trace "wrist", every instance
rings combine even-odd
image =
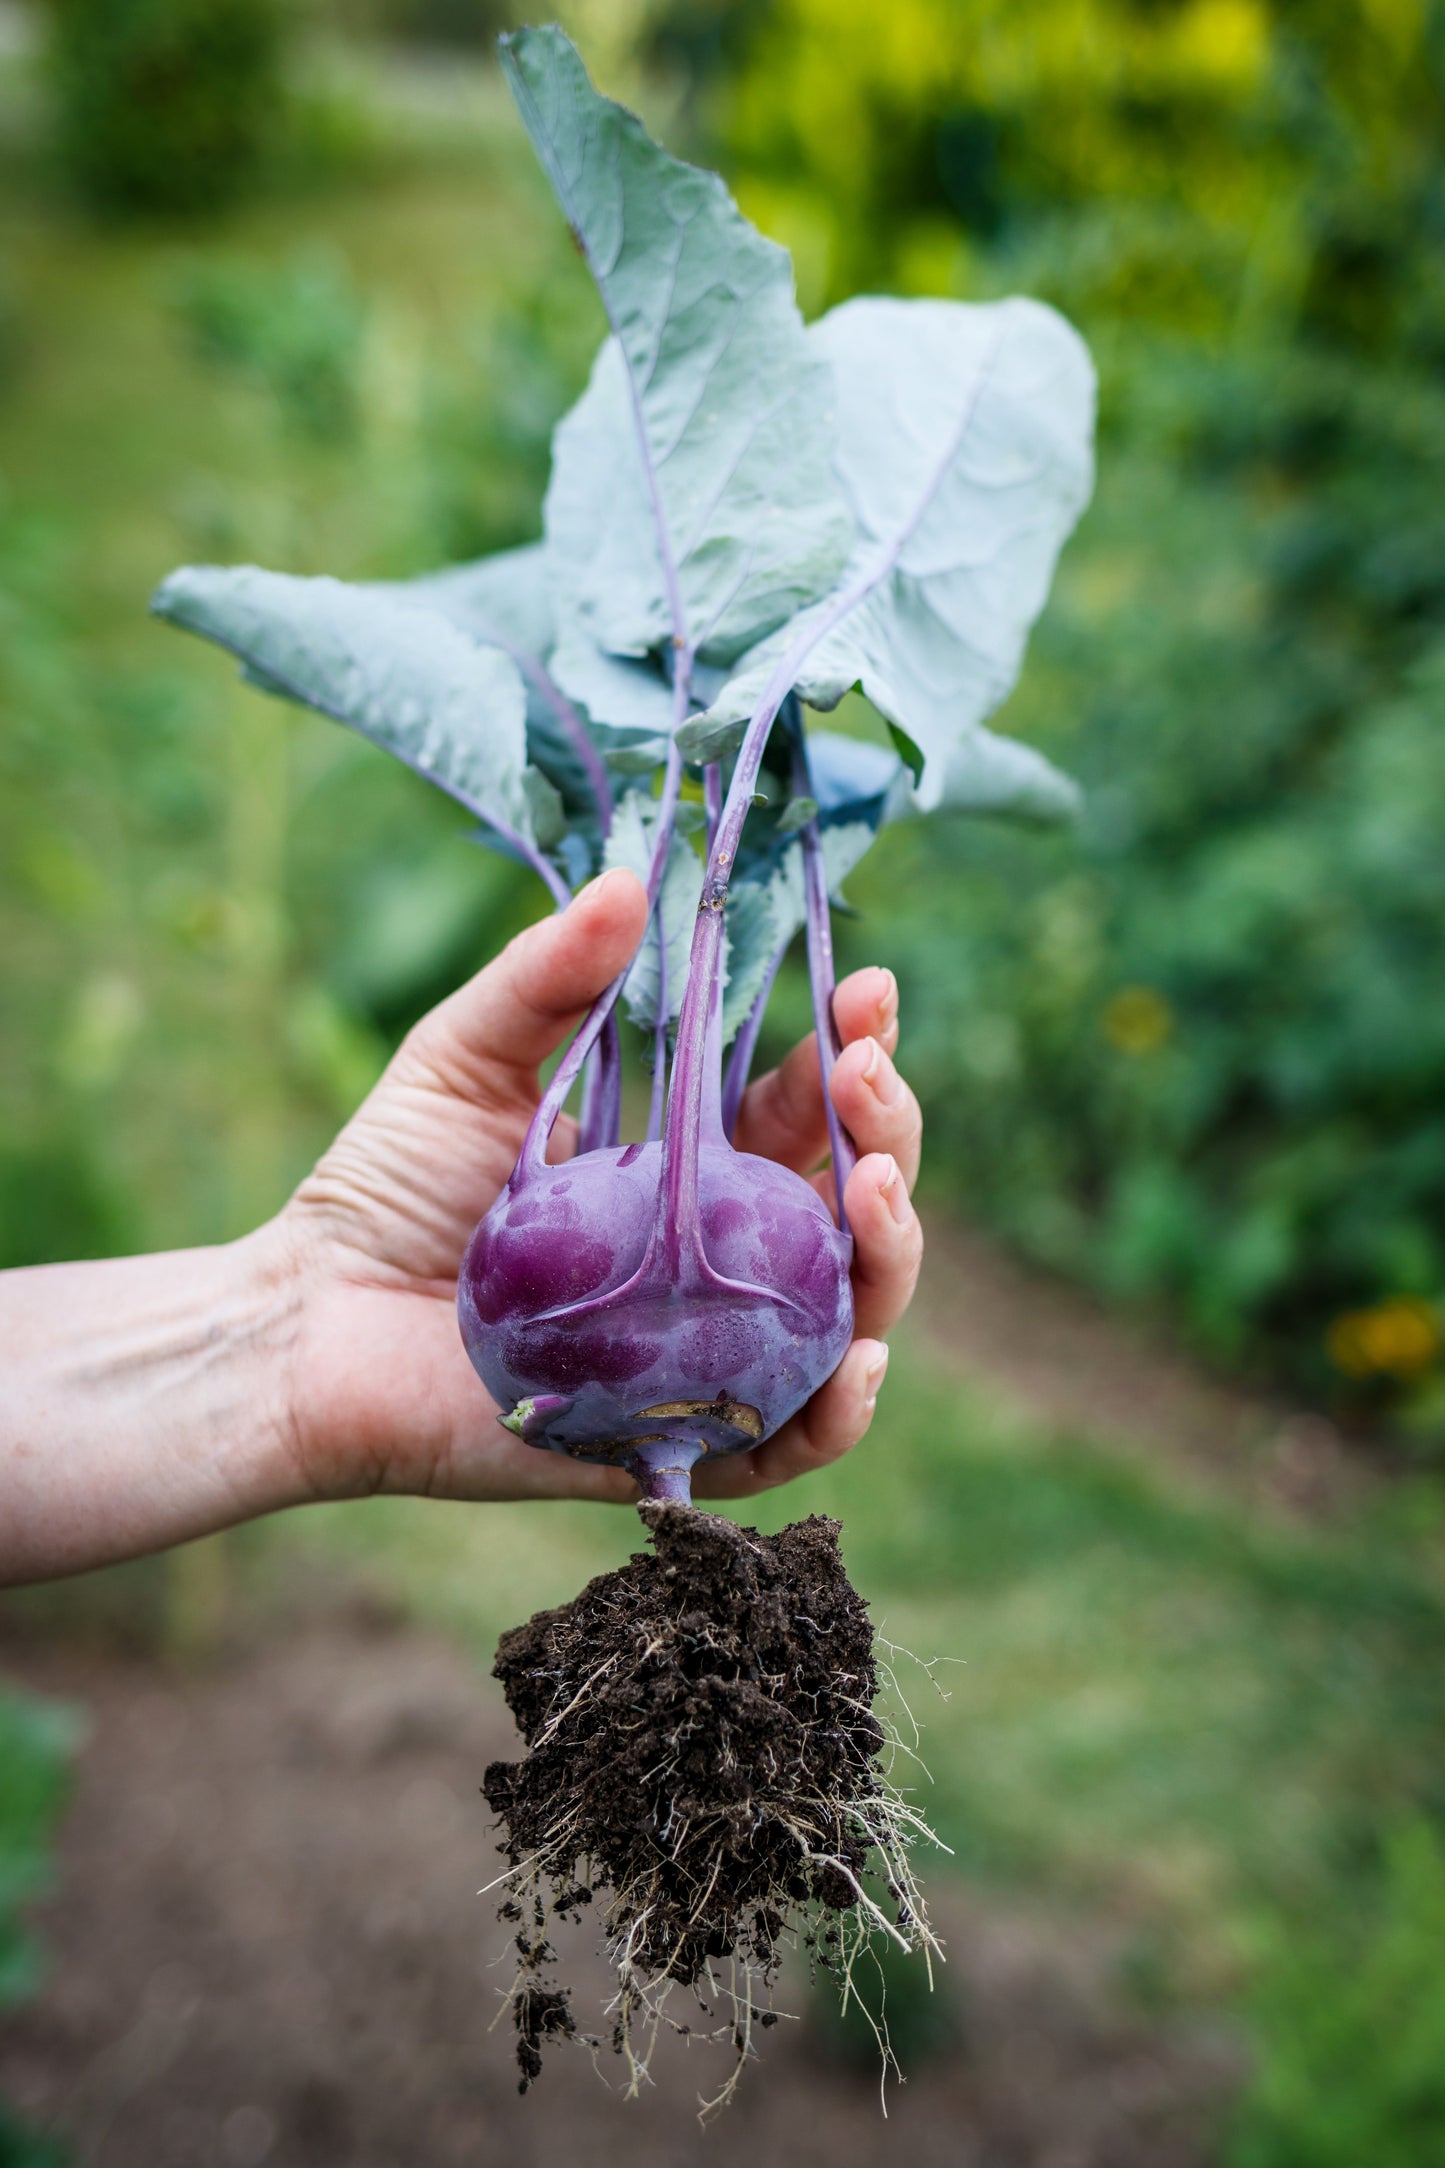
[[[0,1341],[12,1352],[0,1422],[0,1582],[50,1577],[87,1569],[188,1540],[306,1496],[289,1440],[290,1379],[302,1308],[300,1260],[283,1232],[267,1228],[239,1242],[210,1249],[21,1270],[0,1275]]]
[[[222,1278],[208,1299],[208,1332],[229,1348],[233,1368],[224,1396],[231,1409],[232,1470],[242,1517],[255,1517],[313,1501],[317,1493],[308,1473],[301,1405],[301,1352],[311,1275],[305,1246],[285,1212],[216,1252]]]

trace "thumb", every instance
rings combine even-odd
[[[504,951],[415,1026],[405,1046],[409,1060],[429,1069],[448,1088],[473,1098],[491,1087],[532,1089],[538,1065],[558,1046],[598,994],[632,960],[645,931],[648,913],[645,888],[632,872],[617,867],[595,879],[576,896],[566,910],[534,924],[513,939]]]

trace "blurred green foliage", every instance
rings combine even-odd
[[[43,1701],[0,1686],[0,2010],[17,2007],[36,1991],[42,1972],[41,1952],[24,1919],[25,1909],[49,1889],[51,1875],[53,1833],[65,1798],[70,1763],[81,1734],[79,1713],[63,1704]],[[61,2149],[27,2131],[0,2100],[0,2168],[59,2168]]]
[[[811,2048],[820,2059],[866,2078],[876,2077],[884,2048],[904,2080],[930,2065],[953,2058],[966,2048],[966,2018],[945,1967],[933,1966],[932,1976],[915,1953],[903,1953],[890,1941],[878,1936],[859,1953],[849,1975],[846,1995],[837,1969],[818,1969],[813,1977],[806,2013]]]
[[[67,218],[36,171],[0,205],[0,257],[12,268],[20,359],[0,394],[0,929],[8,961],[1,985],[0,1259],[9,1264],[225,1236],[265,1216],[365,1091],[401,1030],[543,905],[523,872],[471,845],[451,809],[366,746],[241,688],[225,661],[157,631],[144,611],[154,581],[185,558],[251,558],[304,571],[399,574],[533,532],[554,417],[578,389],[596,331],[583,273],[525,174],[497,176],[493,133],[469,111],[465,160],[453,136],[378,187],[371,168],[288,205],[269,195],[202,244],[198,231],[88,229]]]
[[[187,266],[177,281],[175,301],[200,359],[248,379],[273,399],[282,425],[301,438],[324,444],[354,441],[360,422],[360,370],[365,338],[365,307],[343,260],[330,251],[298,254],[280,266],[200,257]]]
[[[704,109],[749,208],[796,249],[805,297],[815,307],[861,284],[982,296],[1022,289],[1056,301],[1087,334],[1102,369],[1101,480],[1005,724],[1035,736],[1091,790],[1083,837],[1060,846],[937,831],[894,840],[853,885],[877,925],[852,950],[888,947],[907,980],[910,1056],[928,1104],[934,1170],[1034,1254],[1119,1296],[1169,1306],[1210,1353],[1368,1412],[1401,1407],[1420,1436],[1445,1436],[1445,960],[1445,518],[1445,270],[1445,9],[1415,0],[908,0],[881,15],[861,0],[783,0],[767,9],[671,11],[672,46],[714,68]]]
[[[350,35],[393,40],[405,45],[487,51],[499,34],[523,19],[502,0],[331,0],[325,13]]]
[[[196,213],[230,202],[253,179],[277,133],[283,104],[282,49],[285,15],[280,0],[50,0],[51,58],[61,151],[68,173],[91,202],[107,212]]]
[[[33,2133],[18,2123],[0,2100],[0,2168],[61,2168],[66,2158],[63,2148],[57,2143]]]
[[[1214,1352],[1434,1425],[1442,1286],[1442,962],[1441,343],[1434,17],[1406,4],[975,0],[781,0],[674,21],[670,53],[713,69],[705,108],[749,209],[794,246],[810,308],[858,283],[982,295],[1017,286],[1057,299],[1089,334],[1104,376],[1101,485],[1006,719],[1084,777],[1092,802],[1081,839],[1054,844],[971,828],[894,830],[850,886],[864,916],[838,929],[845,958],[894,961],[903,980],[909,1066],[928,1099],[932,1175],[1048,1260],[1131,1299],[1166,1300]],[[6,363],[0,379],[0,1263],[225,1237],[273,1209],[414,1017],[544,903],[520,871],[469,846],[446,805],[371,749],[237,686],[223,661],[146,623],[152,583],[181,558],[253,558],[301,572],[396,575],[533,534],[553,420],[578,389],[600,326],[583,277],[487,77],[386,166],[331,164],[304,196],[243,199],[220,228],[80,228],[29,170],[0,201]],[[1436,2158],[1439,2108],[1388,2055],[1399,1979],[1428,2033],[1439,1995],[1420,1941],[1397,1962],[1398,1919],[1427,1909],[1427,1868],[1389,1869],[1376,1927],[1347,1932],[1383,1826],[1440,1815],[1442,1621],[1427,1495],[1411,1490],[1353,1529],[1282,1532],[964,1394],[904,1340],[870,1453],[827,1473],[806,1503],[844,1513],[851,1565],[892,1639],[966,1662],[912,1682],[942,1831],[971,1872],[1055,1887],[1138,1922],[1140,1966],[1208,1996],[1255,1977],[1262,2075],[1243,2168],[1302,2161],[1299,2095],[1365,2100],[1381,2150],[1421,2098]],[[423,1610],[479,1643],[633,1547],[626,1516],[522,1507],[476,1516],[394,1500],[320,1515],[282,1538],[376,1558]],[[808,1026],[798,977],[783,984],[772,1040]]]
[[[1436,2158],[1445,2124],[1445,1851],[1434,1827],[1415,1820],[1393,1831],[1386,1845],[1373,1917],[1350,1932],[1337,1924],[1276,1940],[1251,2000],[1258,2070],[1226,2149],[1226,2168],[1422,2168]]]
[[[5,1772],[0,1792],[0,2007],[13,2006],[33,1994],[40,1975],[40,1953],[22,1918],[23,1909],[48,1888],[51,1839],[65,1796],[69,1763],[81,1732],[78,1714],[60,1703],[50,1703],[0,1686],[0,1766]]]

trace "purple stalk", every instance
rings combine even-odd
[[[615,1146],[620,1138],[622,1091],[621,1047],[615,1013],[607,1016],[594,1058],[587,1069],[579,1128],[578,1153]],[[602,757],[590,737],[575,706],[567,700],[539,660],[530,657],[523,663],[567,730],[592,790],[604,843],[610,832],[614,807],[610,783]]]
[[[562,692],[539,659],[518,653],[516,658],[524,672],[530,677],[561,723],[585,772],[597,808],[603,838],[609,833],[613,810],[613,796],[604,761],[574,705]]]
[[[801,629],[771,672],[744,733],[719,821],[712,836],[677,1039],[658,1202],[662,1238],[678,1271],[702,1265],[698,1227],[698,1154],[700,1149],[702,1092],[713,989],[719,973],[724,913],[731,874],[772,724],[814,650],[889,575],[925,513],[959,447],[992,369],[997,347],[985,360],[959,424],[905,524],[874,562]]]
[[[658,1022],[655,1034],[655,1047],[647,1138],[650,1143],[660,1137],[664,1110],[667,1067],[667,1046],[670,1003],[668,990],[666,942],[660,912],[657,921],[658,958]],[[722,805],[721,769],[719,763],[711,763],[704,770],[704,784],[710,846]]]
[[[784,957],[791,942],[791,935],[776,948],[751,1008],[733,1043],[722,1094],[722,1120],[724,1131],[730,1142],[734,1140],[741,1103],[747,1087],[765,1010]]]
[[[668,1065],[667,1053],[668,1023],[664,1009],[654,1029],[654,1048],[646,1141],[655,1142],[661,1134]],[[663,953],[659,966],[659,1004],[666,997],[666,961]]]
[[[460,793],[443,784],[444,788],[505,842],[519,853],[546,885],[558,910],[565,910],[572,900],[571,892],[563,878],[534,844],[504,822],[488,814]],[[434,782],[438,780],[433,774],[427,778]],[[419,773],[428,774],[426,770],[418,769]]]
[[[719,968],[723,918],[731,873],[773,722],[812,653],[892,571],[927,510],[962,443],[997,358],[998,338],[983,362],[952,437],[931,472],[915,506],[893,540],[881,549],[876,559],[799,631],[770,674],[741,741],[722,813],[711,841],[678,1036],[664,1146],[663,1177],[659,1193],[659,1211],[674,1243],[690,1229],[695,1244],[701,1087],[713,987]]]
[[[955,430],[906,522],[872,565],[833,598],[791,642],[768,679],[742,739],[721,813],[710,835],[707,866],[691,952],[663,1136],[663,1175],[658,1194],[659,1229],[668,1256],[681,1272],[686,1261],[705,1272],[698,1218],[698,1162],[708,1039],[713,1023],[728,886],[772,723],[811,654],[891,572],[930,504],[960,446],[996,360],[997,340],[984,362]],[[555,185],[593,274],[622,357],[646,489],[657,533],[675,651],[673,735],[649,882],[649,899],[655,904],[670,842],[681,770],[675,734],[685,716],[694,650],[688,639],[680,582],[639,388],[601,268],[593,262],[566,175],[548,163]],[[542,1098],[524,1143],[519,1165],[540,1163],[555,1116],[621,993],[625,972],[595,1002]],[[526,87],[508,67],[509,79],[535,142],[547,134]]]
[[[596,805],[604,839],[610,827],[613,808],[611,786],[601,754],[591,738],[574,703],[561,690],[540,658],[505,637],[488,619],[477,620],[484,629],[480,635],[487,644],[498,647],[510,657],[538,691],[561,724],[586,775]]]
[[[807,943],[812,1002],[822,1078],[824,1106],[835,1179],[838,1225],[848,1233],[843,1194],[857,1154],[834,1106],[830,1088],[832,1071],[842,1049],[834,1012],[835,973],[831,929],[830,901],[818,819],[816,815],[805,824],[802,836],[805,887]],[[805,734],[796,697],[791,695],[788,703],[793,731],[793,788],[796,796],[812,797],[812,782]]]
[[[639,1443],[628,1463],[643,1499],[691,1506],[691,1471],[705,1450],[699,1442],[685,1439],[649,1439]]]
[[[626,981],[630,965],[614,979],[593,1004],[543,1094],[526,1135],[518,1161],[518,1169],[542,1164],[548,1136],[571,1088],[612,1014]],[[676,729],[685,715],[692,664],[690,651],[680,656],[674,688],[674,726],[658,811],[658,821],[647,885],[649,904],[655,909],[670,846],[682,776],[682,757],[676,742]]]
[[[582,1104],[579,1116],[578,1154],[615,1147],[620,1140],[622,1101],[622,1067],[620,1042],[615,1011],[606,1020],[593,1052],[585,1066]]]

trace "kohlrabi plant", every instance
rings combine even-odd
[[[539,543],[408,582],[357,586],[242,567],[178,570],[154,599],[159,614],[232,650],[251,682],[357,728],[452,794],[494,846],[531,865],[559,906],[601,867],[631,866],[646,883],[652,918],[636,959],[596,1002],[544,1092],[509,1183],[472,1238],[457,1292],[462,1338],[506,1425],[536,1447],[627,1467],[648,1500],[686,1504],[698,1461],[755,1447],[791,1417],[836,1367],[851,1338],[850,1235],[805,1180],[731,1142],[762,1015],[783,954],[804,928],[824,1086],[836,1052],[829,901],[885,822],[945,808],[1049,822],[1074,813],[1076,790],[1039,753],[984,726],[1012,685],[1059,550],[1090,492],[1093,377],[1085,348],[1063,319],[1037,303],[856,298],[805,327],[786,254],[747,224],[718,178],[672,159],[623,108],[597,94],[563,33],[544,28],[503,39],[503,64],[522,116],[601,297],[609,329],[583,396],[558,427]],[[601,1861],[631,2011],[656,1979],[696,1981],[718,1954],[741,1951],[764,1980],[790,1905],[856,1906],[882,1831],[867,1652],[831,1667],[842,1762],[783,1756],[777,1846],[762,1844],[755,1784],[723,1875],[717,1819],[689,1820],[670,1855],[687,1870],[669,1895],[583,1799],[557,1838],[513,1771],[487,1789],[534,1881],[539,1858],[559,1891],[577,1858]],[[549,1644],[547,1702],[512,1696],[531,1745],[555,1747],[569,1662],[582,1680],[608,1659],[596,1617],[565,1662]],[[571,2027],[534,1978],[546,1922],[540,1909],[519,1941],[527,1982],[515,2007],[526,2075],[542,2034]],[[621,1140],[620,1004],[653,1048],[646,1136]],[[680,1829],[674,1796],[647,1806],[646,1751],[631,1774],[630,1843]],[[808,727],[856,687],[883,721],[886,745]],[[582,1090],[578,1156],[548,1166],[548,1136],[574,1085]],[[832,1156],[841,1198],[853,1150],[830,1110]],[[554,1804],[582,1764],[575,1751],[550,1780]],[[915,1935],[897,1859],[885,1878]],[[809,1706],[823,1723],[828,1695],[815,1679]]]

